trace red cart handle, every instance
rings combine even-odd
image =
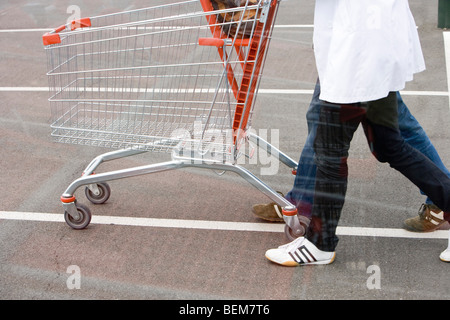
[[[225,44],[225,39],[217,38],[199,38],[199,45],[202,46],[210,46],[223,47]]]
[[[43,42],[44,46],[60,43],[61,41],[59,33],[64,30],[66,29],[66,25],[63,25],[50,32],[45,33],[43,36]],[[91,22],[90,18],[81,18],[83,19],[78,19],[71,22],[70,24],[70,28],[72,31],[78,28],[92,27],[91,26]]]
[[[210,38],[199,38],[198,42],[200,46],[214,46],[219,47],[228,46],[232,45],[233,41],[234,40],[231,38],[221,38],[214,37]],[[249,44],[249,39],[235,39],[234,42],[235,41],[234,45],[238,47],[241,46],[248,46]]]

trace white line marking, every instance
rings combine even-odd
[[[399,92],[403,95],[416,96],[442,96],[446,97],[450,94],[449,93],[448,91],[401,91]]]
[[[448,239],[448,230],[438,230],[433,232],[427,233],[420,233],[410,232],[406,230],[402,229],[388,228],[379,228],[357,227],[342,227],[337,228],[337,235],[356,236],[384,237],[393,238],[403,238],[426,239]]]
[[[47,87],[0,87],[0,92],[45,92],[49,91],[49,88]]]
[[[112,225],[133,226],[186,229],[200,229],[213,230],[236,231],[261,232],[271,232],[280,233],[284,232],[284,224],[261,223],[236,222],[175,219],[152,218],[132,217],[108,216],[93,216],[91,223],[96,224]],[[448,230],[439,230],[429,233],[413,233],[402,229],[384,228],[348,227],[337,227],[337,235],[346,236],[380,237],[395,238],[426,239],[448,239]],[[46,222],[64,222],[63,214],[47,213],[25,212],[0,211],[0,219],[11,220],[35,221]]]
[[[49,32],[53,30],[54,29],[48,28],[34,28],[32,29],[0,29],[0,33],[10,33],[27,32]]]
[[[313,94],[313,90],[307,89],[259,89],[258,93],[263,94],[278,94],[305,95],[303,94],[309,95]],[[48,92],[50,88],[46,87],[0,87],[0,92]],[[450,92],[444,91],[401,91],[401,95],[418,96],[441,96],[448,97]],[[212,88],[210,89],[213,91],[216,89]],[[119,88],[115,90],[120,90]],[[107,91],[106,89],[102,91]],[[142,89],[144,91],[146,90]]]
[[[53,28],[33,28],[27,29],[23,28],[25,29],[0,29],[0,33],[9,33],[30,32],[49,32],[55,29]],[[300,29],[306,28],[306,29],[310,28],[313,29],[314,25],[312,24],[306,24],[304,25],[275,25],[274,28],[291,29],[295,29],[302,28]]]
[[[309,28],[313,29],[314,27],[314,25],[313,24],[297,25],[279,25],[275,24],[274,27],[275,28]]]
[[[444,41],[445,57],[446,62],[447,80],[447,84],[449,88],[449,93],[450,91],[450,32],[443,32]],[[449,98],[449,108],[450,106],[450,96]]]

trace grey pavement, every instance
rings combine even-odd
[[[61,222],[2,219],[0,223],[0,299],[109,299],[243,299],[247,300],[342,299],[381,299],[446,300],[450,298],[450,265],[439,261],[439,255],[447,246],[447,239],[418,238],[382,236],[341,235],[335,262],[331,265],[295,268],[280,267],[264,259],[264,251],[287,242],[282,232],[171,228],[92,223],[86,230],[76,231]],[[48,92],[41,89],[47,86],[47,63],[42,41],[44,29],[59,27],[70,17],[69,5],[79,6],[82,16],[92,16],[167,2],[161,1],[48,0],[26,1],[4,1],[0,2],[0,168],[0,212],[26,212],[63,214],[59,196],[94,157],[109,150],[92,147],[54,143],[50,137]],[[269,202],[268,198],[235,174],[218,175],[209,170],[184,169],[113,181],[111,198],[105,205],[89,205],[94,216],[106,216],[177,219],[265,224],[251,214],[252,204]],[[306,139],[306,113],[317,76],[312,47],[313,0],[282,0],[277,20],[277,27],[274,32],[253,118],[255,131],[279,129],[280,149],[297,160]],[[381,230],[401,229],[404,219],[415,216],[424,198],[412,184],[386,164],[379,163],[370,155],[363,132],[359,129],[352,145],[348,194],[340,226]],[[450,165],[450,114],[443,30],[437,28],[438,1],[409,0],[417,24],[428,69],[405,87],[403,98],[432,140],[446,165]],[[294,182],[289,169],[280,165],[277,175],[260,175],[260,166],[248,165],[252,171],[275,190],[287,192]],[[105,171],[169,160],[170,154],[149,153],[105,164],[101,169]],[[71,266],[78,266],[81,276],[80,288],[70,289]],[[83,190],[78,190],[76,198],[87,204]],[[274,89],[295,90],[275,93]]]

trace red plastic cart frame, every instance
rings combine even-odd
[[[240,84],[238,84],[234,76],[234,72],[231,66],[227,65],[227,77],[237,102],[233,123],[233,131],[245,130],[248,122],[254,95],[257,86],[258,80],[268,43],[271,28],[264,28],[265,25],[271,26],[275,17],[276,7],[278,4],[278,0],[272,0],[267,15],[265,23],[257,22],[251,39],[236,39],[234,45],[241,62],[242,60],[243,76]],[[225,40],[227,36],[221,32],[221,29],[216,27],[218,22],[215,15],[209,15],[208,22],[211,26],[212,38],[204,39],[206,38],[199,39],[199,44],[217,46],[218,51],[222,61],[226,62],[226,54],[224,48]],[[209,12],[214,10],[211,0],[200,0],[202,7],[205,12]],[[249,46],[247,59],[243,56],[240,46]]]
[[[53,32],[48,32],[43,35],[43,42],[44,46],[61,43],[61,41],[59,33],[64,30],[66,29],[66,25],[62,25],[54,30]],[[91,26],[91,22],[90,18],[84,18],[80,19],[74,20],[70,23],[70,28],[72,31],[79,28],[89,27]]]

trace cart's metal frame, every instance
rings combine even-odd
[[[213,9],[209,0],[199,0],[202,6],[203,12],[190,13],[190,16],[199,15],[207,18],[212,37],[199,39],[201,45],[216,47],[223,66],[223,70],[212,98],[211,107],[205,117],[205,124],[201,128],[200,140],[204,139],[209,125],[214,122],[213,108],[218,101],[219,92],[224,89],[233,95],[236,101],[234,115],[230,110],[225,117],[231,123],[229,128],[233,130],[233,138],[229,144],[221,146],[223,154],[217,158],[205,157],[205,153],[199,147],[204,141],[173,137],[158,137],[150,141],[131,143],[124,148],[99,155],[86,167],[81,177],[72,182],[61,196],[66,221],[72,228],[79,229],[85,228],[90,222],[91,214],[88,208],[78,203],[74,195],[76,190],[82,186],[86,186],[86,194],[91,202],[103,204],[109,197],[110,190],[106,182],[146,174],[190,167],[211,169],[236,173],[283,208],[283,216],[286,224],[285,233],[290,239],[303,235],[305,231],[305,225],[301,223],[297,215],[297,208],[244,167],[237,164],[237,158],[240,154],[239,148],[242,143],[253,143],[278,159],[293,170],[297,170],[297,163],[284,153],[260,137],[249,132],[251,116],[267,51],[278,6],[278,0],[260,0],[257,5],[246,4],[243,8],[233,9],[217,10],[212,14]],[[49,78],[54,89],[49,99],[51,103],[59,103],[65,108],[56,121],[63,122],[54,126],[54,136],[63,142],[88,144],[85,136],[79,138],[78,134],[85,134],[86,128],[71,128],[68,124],[72,118],[65,118],[68,114],[72,117],[78,112],[81,104],[88,102],[98,104],[102,99],[95,99],[90,96],[81,98],[71,92],[88,91],[85,87],[78,88],[79,79],[70,78],[79,71],[69,70],[61,73],[62,65],[72,63],[67,60],[60,61],[57,67],[49,64]],[[171,161],[101,173],[92,174],[102,163],[158,149],[162,146],[171,153]],[[223,30],[217,27],[229,22],[219,22],[217,13],[235,14],[236,10],[243,10],[237,24],[237,30],[248,21],[244,20],[247,10],[256,10],[250,38],[246,39],[224,35]],[[44,35],[44,44],[47,50],[64,46],[64,39],[77,31],[88,29],[96,18],[81,19],[56,29]],[[230,60],[231,54],[226,48],[236,49],[236,54],[239,58],[236,64],[241,64],[243,69],[242,79],[238,80]],[[122,22],[112,27],[117,29],[129,24],[129,22]],[[183,147],[183,141],[189,145],[196,144],[196,148]],[[151,21],[167,19],[163,16],[156,18],[152,17]],[[133,28],[140,28],[142,24],[134,22]],[[72,103],[68,109],[64,103],[68,102]],[[103,196],[99,202],[95,202],[98,196]],[[89,81],[87,76],[83,76],[84,82]],[[67,131],[73,136],[63,136]],[[95,140],[104,140],[103,135]],[[62,84],[53,83],[59,81],[66,82]],[[76,88],[69,88],[76,82]],[[231,104],[228,97],[228,110]],[[99,17],[105,19],[112,15]],[[241,46],[247,47],[244,52]],[[251,75],[246,74],[250,69]],[[196,2],[191,0],[185,3]]]

